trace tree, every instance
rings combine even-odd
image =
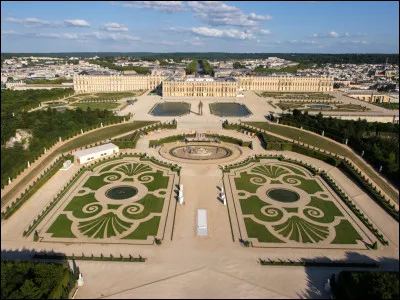
[[[233,68],[236,69],[240,69],[245,68],[245,65],[243,65],[239,62],[234,62],[233,64]]]
[[[13,77],[7,77],[7,81],[13,81]]]

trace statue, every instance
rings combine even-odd
[[[83,286],[84,285],[84,281],[82,275],[82,273],[79,273],[78,284],[78,286]]]
[[[201,115],[202,115],[202,111],[203,105],[202,101],[200,101],[198,107],[199,111],[198,114]]]

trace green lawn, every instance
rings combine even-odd
[[[134,231],[129,235],[123,238],[126,239],[139,239],[143,240],[147,239],[148,236],[154,236],[154,238],[157,234],[160,221],[161,218],[158,216],[154,216],[153,218],[145,222],[141,223],[135,231]]]
[[[107,177],[112,176],[114,177],[113,180],[117,180],[121,178],[121,176],[119,173],[113,172],[107,172],[109,173],[102,174],[99,176],[90,176],[86,182],[83,186],[83,187],[87,187],[91,189],[92,190],[97,190],[103,186],[109,184],[109,183],[104,180]]]
[[[309,204],[309,206],[315,207],[321,210],[324,214],[323,218],[319,217],[315,217],[309,213],[307,212],[310,210],[305,210],[304,213],[312,220],[323,223],[329,223],[333,222],[336,216],[343,216],[343,215],[333,202],[328,200],[322,200],[316,197],[311,197],[311,201]]]
[[[336,236],[335,238],[332,242],[332,244],[357,244],[357,240],[362,240],[361,236],[358,233],[353,227],[347,220],[342,220],[335,228],[336,232]]]
[[[240,203],[242,212],[244,215],[248,214],[253,215],[258,219],[262,221],[268,222],[272,222],[279,221],[283,216],[283,212],[279,210],[272,208],[270,209],[277,212],[276,215],[271,216],[267,216],[262,213],[261,210],[264,206],[270,206],[272,205],[268,204],[261,200],[256,196],[252,196],[246,199],[240,199]]]
[[[55,221],[50,227],[47,232],[48,233],[52,233],[52,237],[65,238],[76,238],[76,236],[72,233],[71,229],[72,221],[69,220],[65,214],[60,214]]]
[[[135,203],[137,203],[141,204],[144,206],[144,210],[141,212],[137,214],[129,214],[128,211],[131,206],[127,206],[122,212],[122,213],[126,218],[134,220],[139,220],[145,218],[151,213],[161,213],[164,204],[164,200],[161,198],[155,197],[154,195],[148,194],[140,200]]]
[[[91,103],[76,103],[71,105],[77,108],[81,108],[83,110],[87,110],[87,108],[89,108],[93,110],[98,109],[102,110],[106,109],[108,110],[117,109],[120,105],[120,103],[108,102],[95,102]]]
[[[86,145],[91,144],[108,139],[118,135],[126,133],[151,124],[155,123],[157,121],[136,121],[134,122],[125,123],[109,127],[100,129],[95,132],[88,134],[86,134],[68,142],[60,147],[48,156],[41,164],[37,166],[10,190],[6,195],[2,196],[2,205],[8,202],[12,197],[17,196],[21,193],[23,187],[30,181],[43,171],[44,166],[48,164],[59,154],[70,151],[74,149],[82,147]]]
[[[159,170],[158,170],[154,173],[146,173],[139,176],[138,179],[140,181],[145,180],[147,176],[155,177],[153,178],[155,179],[148,183],[144,182],[143,183],[148,189],[150,191],[154,191],[159,189],[163,189],[168,187],[169,177],[167,176],[163,176],[163,172]]]
[[[250,181],[251,178],[257,178],[257,180],[261,183],[265,183],[266,181],[263,177],[251,174],[249,174],[246,172],[241,172],[239,178],[234,179],[236,187],[239,190],[244,190],[253,193],[257,192],[255,191],[262,185],[255,184],[251,182]]]
[[[300,136],[300,141],[305,143],[325,150],[326,151],[330,151],[346,157],[350,159],[365,173],[370,177],[393,199],[397,201],[399,197],[394,188],[379,176],[375,175],[371,170],[359,156],[355,154],[351,151],[332,141],[327,138],[310,133],[306,131],[286,126],[283,126],[268,122],[244,122],[245,124],[263,129],[271,132],[288,138],[294,140],[299,140]]]
[[[68,204],[65,208],[64,210],[67,211],[72,211],[73,216],[77,218],[88,218],[93,216],[99,213],[102,209],[101,210],[101,205],[93,205],[93,207],[97,207],[97,209],[94,209],[92,213],[84,213],[83,211],[83,207],[88,204],[93,203],[100,203],[95,199],[94,194],[95,193],[90,193],[83,196],[75,196]]]
[[[272,234],[269,232],[265,226],[255,222],[252,219],[248,218],[244,218],[247,234],[249,238],[257,238],[259,242],[278,243],[285,243],[277,238]]]

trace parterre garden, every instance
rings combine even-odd
[[[72,185],[70,189],[61,200],[59,205],[55,207],[40,230],[39,234],[43,241],[93,242],[135,243],[139,240],[143,243],[153,243],[155,237],[159,238],[163,236],[166,221],[172,195],[173,186],[177,174],[149,161],[142,161],[136,157],[126,157],[98,164],[92,171],[85,171],[81,177]]]
[[[284,162],[277,160],[262,160],[258,163],[253,163],[230,171],[224,179],[225,185],[231,192],[227,191],[227,196],[231,195],[233,199],[234,209],[230,209],[231,219],[237,218],[242,239],[251,241],[254,247],[301,247],[324,248],[365,248],[363,241],[371,245],[375,239],[372,234],[358,221],[356,216],[344,205],[334,191],[330,189],[319,175],[314,175],[304,168],[293,163]],[[237,216],[231,216],[233,211]]]

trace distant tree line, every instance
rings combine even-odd
[[[282,116],[281,123],[284,124],[292,125],[316,132],[320,134],[324,131],[325,135],[342,143],[348,138],[348,145],[359,155],[364,151],[364,158],[377,169],[381,166],[383,167],[382,172],[395,186],[398,186],[399,180],[399,124],[372,122],[368,122],[365,120],[342,120],[330,117],[325,119],[321,113],[317,115],[309,115],[307,111],[303,113],[296,109],[290,114],[286,114]]]

